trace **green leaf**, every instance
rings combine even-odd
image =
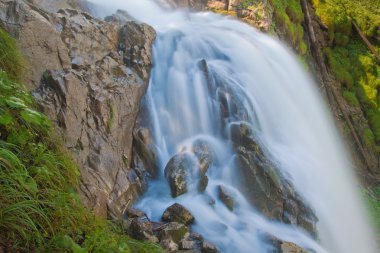
[[[13,119],[12,115],[8,112],[1,109],[0,110],[0,125],[9,125],[13,120]]]
[[[12,131],[9,135],[7,139],[7,141],[13,144],[18,145],[24,145],[26,144],[34,138],[34,134],[26,127],[25,126],[21,126],[17,131]]]
[[[45,119],[43,115],[38,112],[31,109],[25,108],[20,114],[22,119],[29,123],[37,125],[40,125],[44,123]]]
[[[6,101],[7,105],[12,108],[15,109],[27,108],[26,107],[26,106],[23,100],[19,98],[15,97],[12,96],[12,97],[7,98]]]

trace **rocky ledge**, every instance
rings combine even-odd
[[[17,39],[20,48],[28,62],[27,85],[34,94],[42,110],[56,125],[64,140],[64,144],[71,150],[81,169],[82,181],[81,191],[85,204],[99,216],[120,217],[124,210],[142,191],[143,186],[134,170],[130,168],[132,152],[132,134],[141,98],[147,86],[151,64],[151,47],[156,35],[154,30],[150,26],[123,19],[116,20],[111,18],[106,22],[93,17],[83,10],[82,1],[27,0],[0,0],[0,27],[4,28]],[[59,7],[78,7],[75,9],[61,9],[55,12]]]

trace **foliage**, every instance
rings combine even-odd
[[[12,79],[16,81],[20,81],[22,73],[25,67],[21,55],[17,49],[16,41],[10,36],[0,27],[0,68],[8,73],[8,76]]]
[[[106,221],[98,219],[84,207],[76,191],[80,182],[80,174],[77,167],[63,147],[58,138],[54,137],[52,125],[45,116],[34,109],[33,97],[14,81],[14,77],[21,77],[21,73],[11,73],[12,78],[8,76],[6,72],[0,70],[0,232],[0,251],[13,252],[72,252],[76,253],[89,252],[163,252],[158,246],[133,240],[125,236],[121,228]],[[9,44],[5,51],[14,50],[13,44]],[[12,59],[3,66],[13,65]]]
[[[282,30],[285,31],[285,35],[292,45],[301,56],[306,56],[308,48],[304,40],[304,31],[302,25],[301,25],[304,20],[304,16],[301,5],[300,0],[270,0],[274,8],[274,19],[277,27]]]
[[[343,95],[350,104],[356,106],[360,106],[364,112],[369,124],[370,128],[365,130],[362,135],[364,142],[368,144],[376,150],[380,150],[380,66],[373,54],[368,49],[357,33],[353,31],[351,21],[353,20],[358,24],[360,28],[370,39],[375,36],[379,36],[380,26],[380,2],[372,0],[313,0],[316,11],[325,25],[329,28],[330,47],[325,48],[325,53],[332,71],[345,90]],[[373,38],[372,42],[376,49],[380,52],[380,47],[378,39]]]
[[[365,192],[365,197],[367,201],[369,207],[370,213],[371,213],[373,218],[373,223],[376,230],[377,228],[378,236],[379,238],[380,236],[380,186],[376,187],[375,187],[372,192],[366,191]]]

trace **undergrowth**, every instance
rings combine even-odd
[[[365,0],[361,1],[357,0],[313,0],[316,11],[322,21],[329,29],[329,38],[330,46],[325,48],[325,53],[332,71],[335,75],[337,79],[343,86],[343,97],[352,105],[361,107],[368,121],[370,128],[363,131],[362,136],[364,142],[380,154],[380,64],[353,28],[351,21],[356,22],[378,52],[380,52],[380,42],[379,38],[380,32],[380,2],[373,0]]]
[[[369,206],[370,213],[372,217],[373,224],[375,228],[377,231],[378,238],[380,238],[380,186],[378,186],[371,192],[365,191],[365,197]]]
[[[290,41],[293,47],[297,52],[300,56],[306,56],[308,48],[304,40],[304,31],[302,25],[303,20],[304,22],[304,16],[301,5],[300,0],[270,0],[274,9],[274,20],[277,27],[284,31],[288,41]]]
[[[125,236],[121,225],[97,218],[84,207],[77,192],[80,181],[80,174],[76,165],[64,149],[58,138],[54,137],[52,125],[44,115],[36,111],[32,96],[17,81],[22,79],[22,59],[13,40],[7,33],[0,29],[0,160],[0,251],[11,252],[71,252],[75,253],[96,252],[164,252],[157,245],[135,241]]]

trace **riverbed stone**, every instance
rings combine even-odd
[[[223,202],[230,211],[233,211],[234,209],[234,200],[231,196],[227,189],[223,186],[219,185],[218,188],[218,195],[219,199]]]
[[[177,222],[185,225],[189,225],[193,223],[195,219],[191,212],[186,209],[183,205],[176,203],[171,206],[167,208],[164,212],[162,216],[162,220],[168,222]]]
[[[133,218],[129,227],[127,231],[127,234],[133,238],[139,240],[143,240],[150,241],[155,243],[159,241],[157,237],[153,235],[153,227],[151,222],[145,218]]]
[[[169,184],[171,191],[172,197],[177,197],[187,192],[188,190],[188,186],[187,179],[191,176],[191,172],[192,172],[195,165],[194,160],[190,154],[184,153],[180,153],[171,158],[165,168],[165,176]]]
[[[201,252],[204,253],[219,253],[219,251],[216,247],[216,246],[209,242],[204,241],[202,244]]]
[[[185,225],[175,222],[171,222],[166,224],[165,225],[158,233],[158,234],[160,241],[167,240],[171,240],[175,243],[177,244],[183,239],[189,235],[189,229]]]

